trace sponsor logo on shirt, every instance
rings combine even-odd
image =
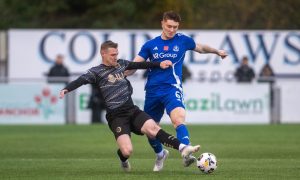
[[[157,53],[153,54],[153,56],[154,59],[165,58],[171,58],[175,59],[177,56],[177,54],[173,53]]]
[[[114,74],[109,74],[108,77],[108,81],[112,83],[116,82],[115,81],[124,79],[124,77],[125,77],[123,73],[118,73],[116,74],[112,75]]]
[[[152,49],[154,50],[158,50],[158,47],[157,46]]]

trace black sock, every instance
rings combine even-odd
[[[124,162],[129,158],[124,157],[121,151],[119,150],[121,149],[118,149],[117,153],[119,157],[122,162]]]
[[[157,134],[156,137],[164,146],[170,147],[174,149],[179,149],[180,142],[177,138],[172,135],[169,134],[162,129],[160,129]]]

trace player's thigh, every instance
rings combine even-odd
[[[149,137],[152,138],[154,138],[159,130],[160,128],[156,123],[146,112],[142,111],[139,109],[136,110],[136,114],[134,117],[133,124],[134,128],[132,128],[136,131],[140,131],[140,133],[145,134]]]
[[[172,88],[169,93],[164,96],[162,100],[163,103],[166,108],[167,113],[170,117],[171,112],[175,109],[179,107],[185,109],[183,98],[183,96],[182,91],[181,91],[176,88]]]
[[[159,130],[161,129],[159,125],[152,119],[148,119],[144,124],[142,127],[141,131],[145,134],[146,134],[148,138],[153,139],[155,138]]]
[[[158,97],[146,97],[144,107],[144,111],[153,118],[155,122],[159,123],[164,113],[165,106],[164,108],[164,106],[160,100],[162,98]]]
[[[141,110],[137,107],[136,108],[132,118],[131,124],[131,128],[134,133],[138,135],[140,135],[147,134],[148,136],[147,131],[146,132],[144,126],[148,120],[152,120],[150,121],[154,122],[152,118],[145,112]]]

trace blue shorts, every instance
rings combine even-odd
[[[164,113],[165,108],[168,115],[170,115],[171,111],[176,108],[179,107],[185,108],[184,103],[183,97],[182,90],[172,86],[159,93],[154,95],[154,93],[149,91],[147,91],[151,93],[146,93],[146,95],[144,107],[144,111],[152,117],[156,122],[160,122],[161,119]]]

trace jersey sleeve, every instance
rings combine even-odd
[[[92,68],[90,69],[84,74],[80,76],[80,78],[85,80],[87,83],[91,84],[96,83],[97,79],[96,75],[93,71]]]
[[[64,89],[66,89],[70,92],[74,90],[83,85],[87,84],[91,84],[96,83],[96,76],[92,71],[92,69],[89,69],[86,73],[82,75],[75,80],[71,82],[68,84],[67,85]]]
[[[132,61],[121,59],[120,59],[116,62],[118,62],[120,66],[125,68],[126,69],[131,62]]]
[[[142,57],[146,60],[149,58],[150,58],[150,54],[148,48],[149,50],[149,43],[148,42],[144,44],[141,49],[139,53],[137,54]]]
[[[67,91],[70,92],[78,88],[83,85],[89,83],[84,79],[83,79],[80,77],[75,80],[66,85],[67,86],[63,89],[69,90]]]
[[[185,44],[187,50],[194,50],[196,48],[196,44],[194,40],[195,39],[190,38],[192,37],[184,36],[184,40]]]
[[[126,70],[139,69],[157,68],[161,67],[160,66],[160,62],[149,62],[146,61],[142,62],[130,62],[126,68]]]

